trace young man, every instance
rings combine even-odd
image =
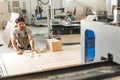
[[[18,54],[23,54],[24,49],[25,50],[29,50],[36,51],[36,52],[38,51],[34,49],[34,40],[32,36],[32,33],[30,29],[26,27],[25,22],[25,20],[21,17],[20,17],[15,20],[16,24],[17,27],[15,28],[14,29],[11,33],[11,39],[12,45],[15,50],[17,53]]]

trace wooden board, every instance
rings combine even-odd
[[[2,38],[4,41],[8,46],[9,48],[11,45],[11,36],[10,38],[11,34],[10,36],[11,32],[11,31],[15,26],[15,24],[12,24],[12,23],[8,21],[7,24],[7,25],[2,35]]]
[[[7,23],[6,27],[2,35],[2,38],[8,46],[9,47],[11,47],[11,36],[10,38],[11,34],[11,30],[15,27],[15,24],[16,26],[15,21],[17,17],[18,19],[19,15],[18,13],[11,13],[11,15],[10,19]]]
[[[13,53],[0,54],[2,58],[4,64],[6,68],[6,70],[8,73],[8,75],[15,75],[28,73],[41,71],[54,70],[52,69],[63,68],[65,67],[79,65],[81,62],[80,55],[81,57],[80,50],[80,45],[75,45],[73,46],[63,46],[63,51],[54,52],[50,51],[49,50],[44,52],[44,53],[39,54],[39,56],[30,57],[30,54],[32,53],[25,53],[22,55],[17,55],[15,52]]]
[[[10,17],[11,13],[7,12],[0,12],[0,21],[9,21],[10,19]]]
[[[68,35],[62,35],[61,38],[62,43],[80,43],[80,34],[72,34]]]
[[[2,29],[2,21],[0,21],[0,29]]]
[[[1,1],[0,4],[0,12],[9,12],[8,3],[7,1]]]

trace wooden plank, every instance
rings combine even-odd
[[[10,17],[11,13],[7,12],[0,12],[0,21],[9,21],[10,19]]]
[[[80,34],[72,34],[68,35],[62,35],[61,38],[62,43],[80,43]]]
[[[10,36],[11,31],[15,26],[15,24],[12,24],[12,23],[8,21],[7,25],[3,33],[2,38],[4,41],[8,46],[9,48],[11,45],[11,37],[10,39],[11,34]]]
[[[26,54],[22,55],[17,55],[14,51],[13,53],[1,54],[2,56],[2,58],[4,62],[4,64],[7,70],[9,76],[10,75],[14,75],[23,74],[27,73],[36,72],[40,70],[41,69],[35,66],[37,65],[33,65],[35,64],[31,62],[33,61],[30,61],[29,57],[26,56]]]
[[[0,29],[2,29],[2,21],[0,21]]]
[[[11,15],[10,22],[14,24],[15,24],[15,20],[19,17],[19,13],[12,12]]]
[[[11,40],[10,35],[11,37],[10,33],[11,35],[11,29],[12,31],[14,27],[15,29],[15,24],[16,26],[15,21],[17,17],[18,19],[19,15],[18,13],[11,13],[11,16],[10,21],[8,21],[5,29],[3,33],[2,38],[8,46],[9,47],[11,47]]]
[[[0,12],[9,12],[8,3],[7,1],[1,1],[0,4]]]
[[[80,50],[80,45],[73,45],[75,46],[71,45],[73,46],[63,46],[63,51],[53,52],[49,50],[46,51],[39,56],[37,56],[31,57],[30,54],[32,53],[25,53],[22,55],[18,55],[14,52],[12,53],[0,54],[6,67],[8,74],[11,75],[22,74],[34,72],[51,70],[59,68],[63,68],[66,67],[79,65],[81,62],[81,60],[80,55],[81,57]]]

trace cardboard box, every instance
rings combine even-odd
[[[61,51],[62,49],[62,45],[60,40],[54,39],[46,39],[46,45],[47,49],[48,49],[52,51]]]
[[[13,6],[14,7],[19,7],[19,1],[14,1],[12,2]]]

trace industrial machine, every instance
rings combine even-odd
[[[36,10],[35,8],[35,14],[37,18],[37,20],[43,19],[42,18],[42,10],[43,12],[42,6],[39,0],[37,2]]]
[[[120,5],[120,1],[114,11],[114,17],[113,24],[117,24],[120,23],[120,7],[119,3]]]
[[[95,21],[93,21],[93,20],[95,16],[94,15],[88,16],[85,20],[81,20],[81,36],[82,34],[81,39],[81,49],[82,53],[86,53],[84,54],[86,55],[82,54],[81,59],[82,57],[82,61],[83,63],[88,62],[96,62],[101,60],[101,57],[107,57],[108,53],[112,53],[111,54],[113,57],[113,61],[118,62],[116,63],[120,63],[120,57],[119,59],[120,54],[119,53],[119,49],[118,49],[120,46],[119,42],[120,38],[118,37],[120,33],[120,29],[119,26],[114,25],[110,25],[105,22]]]
[[[101,11],[94,11],[96,12],[93,11],[94,16],[95,15],[94,21],[100,21],[107,22],[107,11],[106,10],[104,11],[99,10]]]
[[[23,74],[17,75],[6,76],[0,77],[0,80],[99,80],[117,77],[119,78],[120,76],[120,48],[120,42],[119,44],[120,39],[119,37],[120,31],[120,27],[118,26],[106,24],[106,22],[94,21],[92,20],[97,16],[93,15],[92,16],[88,16],[86,19],[82,20],[81,21],[81,56],[80,56],[82,63],[76,66],[70,66],[62,68],[58,68],[50,70],[38,71],[30,73]],[[50,14],[49,15],[49,27],[51,30],[51,20],[52,18]],[[49,11],[51,11],[51,5]],[[57,34],[59,32],[57,32],[53,34]]]
[[[120,33],[119,32],[120,28],[119,30],[119,25],[118,25],[120,22],[120,16],[119,12],[120,0],[117,0],[116,3],[116,9],[114,11],[114,18],[112,22],[111,22],[106,21],[108,20],[107,16],[107,12],[103,12],[104,8],[103,10],[100,10],[101,12],[98,11],[94,13],[96,14],[96,15],[95,15],[88,16],[86,19],[82,20],[81,21],[81,35],[84,35],[81,38],[81,43],[82,53],[85,53],[85,55],[82,55],[82,60],[83,64],[85,62],[93,62],[93,61],[95,62],[100,61],[101,57],[101,56],[105,57],[109,54],[106,53],[111,53],[114,58],[113,60],[119,63],[120,63],[120,60],[118,56],[120,55],[119,52],[120,51],[116,49],[119,48],[119,43],[118,45],[120,38],[118,37]],[[96,18],[96,16],[97,15],[97,16],[97,20],[94,19],[95,16]],[[108,24],[113,23],[110,25]],[[102,16],[101,13],[103,13]],[[98,13],[96,13],[98,12],[100,13]],[[99,14],[100,14],[99,16],[98,14]]]
[[[52,26],[52,38],[56,38],[61,40],[62,44],[69,44],[80,43],[80,22],[78,23],[73,23],[67,24],[57,23],[53,23]],[[74,41],[73,39],[74,37]]]
[[[114,10],[114,17],[113,24],[119,24],[120,22],[120,0],[117,0],[116,4],[116,8]]]
[[[87,64],[83,64],[76,66],[69,67],[58,69],[44,71],[38,72],[29,73],[25,74],[10,76],[8,76],[0,77],[0,80],[95,80],[99,79],[99,80],[111,78],[118,77],[120,76],[120,65],[112,60],[112,56],[111,57],[109,54],[107,59],[100,62],[91,63]]]
[[[73,66],[69,66],[62,68],[57,68],[48,70],[38,71],[30,73],[21,74],[4,76],[0,77],[1,80],[18,80],[16,79],[25,80],[32,80],[36,79],[41,80],[96,80],[109,79],[107,80],[114,78],[116,79],[116,76],[119,80],[120,76],[120,60],[119,55],[120,57],[119,50],[120,44],[118,43],[120,40],[120,38],[116,37],[120,34],[120,29],[117,25],[116,27],[114,26],[108,25],[103,22],[98,22],[92,20],[95,18],[90,16],[84,20],[81,21],[81,39],[81,51],[85,54],[81,54],[80,58],[81,58],[82,63],[78,65]],[[90,19],[88,18],[91,17]],[[107,35],[112,35],[110,36]]]
[[[120,11],[120,8],[117,7],[114,11],[114,17],[113,24],[119,24],[120,22],[120,13],[119,15]]]
[[[43,0],[37,0],[37,5],[35,9],[35,14],[32,14],[32,25],[40,27],[41,26],[46,26],[47,21],[47,17],[43,17],[43,5],[48,5],[49,4],[49,0],[46,2],[41,1]]]

